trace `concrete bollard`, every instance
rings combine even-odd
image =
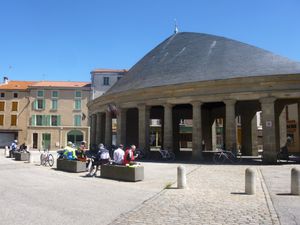
[[[255,194],[256,190],[256,175],[254,170],[250,168],[247,168],[245,172],[245,193],[250,195]]]
[[[291,194],[294,195],[300,195],[300,170],[296,168],[292,168],[291,173]]]
[[[177,167],[177,187],[178,189],[182,189],[186,188],[187,184],[186,183],[186,171],[185,167],[180,165],[180,166]]]
[[[5,146],[4,155],[4,157],[6,157],[8,152],[9,152],[8,146]]]

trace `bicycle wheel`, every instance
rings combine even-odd
[[[50,167],[52,167],[54,163],[54,158],[52,154],[48,154],[48,163]]]
[[[234,156],[233,154],[232,161],[234,163],[240,163],[242,161],[242,157],[241,154],[238,154]]]
[[[219,164],[224,162],[225,158],[223,155],[224,154],[219,153],[215,153],[213,157],[213,159],[214,163]]]
[[[174,159],[175,161],[175,156],[174,152],[169,152],[169,160],[173,161]]]

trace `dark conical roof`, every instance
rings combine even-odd
[[[188,33],[184,32],[175,34],[164,41],[151,51],[129,70],[127,74],[108,91],[107,94],[136,89],[184,83],[245,77],[274,75],[295,74],[300,74],[300,63],[288,59],[274,54],[268,51],[243,43],[222,37],[212,35],[197,33]]]

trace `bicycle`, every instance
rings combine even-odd
[[[162,158],[162,159],[167,160],[171,160],[171,161],[175,160],[175,156],[174,152],[166,150],[160,149],[159,151]]]
[[[46,166],[47,162],[49,166],[52,167],[54,163],[54,158],[52,154],[48,152],[50,151],[48,149],[44,149],[44,151],[40,156],[40,165]]]
[[[233,153],[235,152],[231,151],[221,149],[214,153],[213,159],[214,163],[219,164],[225,162],[223,161],[228,161],[232,163],[237,163],[241,162],[242,158],[240,153],[239,152]]]

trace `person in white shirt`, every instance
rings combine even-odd
[[[113,156],[113,162],[116,164],[122,165],[123,163],[124,155],[125,153],[123,149],[123,145],[121,143],[118,148],[114,151]]]

